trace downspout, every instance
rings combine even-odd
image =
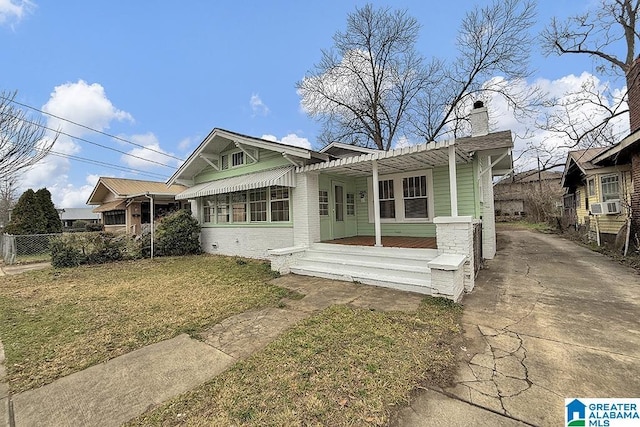
[[[155,258],[154,257],[154,248],[155,228],[155,219],[154,204],[154,200],[153,196],[150,196],[148,192],[144,195],[150,199],[150,209],[151,231],[151,259]]]

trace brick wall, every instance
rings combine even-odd
[[[296,174],[296,187],[292,192],[292,202],[294,241],[294,245],[299,246],[308,246],[312,243],[320,241],[320,219],[318,207],[319,205],[319,198],[318,175],[313,173]]]
[[[630,134],[640,129],[640,80],[639,76],[640,72],[640,59],[638,57],[626,77],[628,90],[628,104],[629,108]]]
[[[640,152],[637,152],[632,155],[632,166],[631,173],[633,186],[631,196],[632,227],[632,231],[640,236]]]

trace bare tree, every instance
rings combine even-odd
[[[8,225],[10,217],[10,211],[17,199],[17,183],[15,177],[8,177],[0,180],[0,227],[4,227]]]
[[[369,4],[348,15],[346,31],[334,34],[334,48],[322,51],[322,59],[309,74],[296,84],[303,107],[311,117],[318,119],[323,125],[323,132],[320,138],[325,144],[337,141],[388,150],[406,124],[406,116],[408,108],[420,90],[424,89],[426,77],[422,58],[414,49],[420,27],[417,21],[404,11],[393,11],[388,8],[376,10]]]
[[[25,112],[14,105],[13,101],[18,92],[9,93],[2,91],[0,95],[0,181],[8,180],[17,176],[20,172],[36,163],[48,154],[57,139],[57,135],[51,138],[46,138],[46,129],[38,120],[29,118]]]
[[[452,62],[436,58],[426,62],[415,50],[419,27],[418,22],[404,11],[375,10],[370,4],[348,15],[346,31],[334,34],[334,48],[322,52],[322,59],[308,75],[297,84],[303,108],[323,124],[322,143],[337,141],[388,150],[401,137],[416,137],[423,140],[432,140],[466,131],[467,115],[473,101],[500,94],[517,115],[533,113],[533,101],[541,98],[535,88],[522,83],[528,75],[528,57],[531,44],[530,28],[534,21],[535,11],[534,3],[522,0],[496,0],[491,6],[474,9],[465,16],[458,37],[458,55]]]
[[[562,22],[555,17],[542,33],[543,46],[547,55],[564,55],[577,54],[591,57],[597,64],[596,71],[604,76],[611,76],[615,79],[624,77],[629,89],[634,83],[631,71],[636,57],[635,45],[638,38],[637,22],[640,0],[600,0],[599,4],[584,13],[570,17]],[[601,146],[616,143],[627,130],[626,126],[620,126],[619,118],[627,113],[625,94],[616,97],[607,92],[608,87],[601,88],[593,84],[584,88],[584,96],[569,97],[562,105],[563,112],[552,111],[542,125],[543,129],[557,132],[570,140],[573,147]],[[570,114],[585,105],[591,107],[595,113],[588,117],[577,114]],[[550,102],[557,104],[556,99]]]
[[[454,136],[467,130],[467,120],[468,112],[474,100],[479,99],[488,100],[496,95],[504,98],[508,106],[518,118],[536,113],[536,102],[542,98],[540,91],[534,86],[522,84],[529,75],[529,52],[533,43],[530,31],[535,19],[535,6],[533,2],[517,0],[503,0],[481,8],[477,7],[466,14],[462,22],[457,39],[458,54],[452,62],[437,61],[437,86],[425,88],[418,99],[417,110],[413,123],[418,134],[428,141],[447,136]]]

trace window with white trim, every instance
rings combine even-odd
[[[216,220],[217,223],[228,223],[230,219],[229,216],[229,200],[227,194],[220,194],[216,196],[216,213],[217,211]]]
[[[588,195],[590,196],[594,196],[596,195],[595,178],[591,178],[587,180],[588,191]]]
[[[271,187],[270,192],[270,201],[271,221],[276,222],[289,221],[289,187],[276,186],[278,187]]]
[[[620,199],[619,176],[620,175],[615,174],[611,175],[605,175],[600,178],[601,190],[601,197],[603,202],[611,200]]]
[[[250,206],[250,214],[251,222],[267,222],[267,188],[259,188],[261,189],[250,190],[249,194]]]
[[[378,183],[381,222],[392,223],[429,222],[434,216],[432,176],[432,171],[429,169],[412,172],[381,176]],[[373,196],[369,200],[369,222],[373,222],[374,218],[373,207]],[[368,183],[370,193],[372,188],[372,181],[369,177]]]
[[[319,215],[324,216],[328,216],[329,214],[329,200],[328,191],[324,190],[319,190]]]
[[[386,180],[380,180],[379,183],[380,216],[380,218],[389,219],[396,218],[395,204],[394,193],[394,179],[388,179]]]
[[[288,187],[281,187],[268,187],[218,195],[203,199],[202,210],[202,223],[219,224],[245,224],[255,222],[286,222],[290,220],[290,191]]]
[[[232,159],[231,166],[234,167],[242,165],[244,165],[245,156],[244,152],[241,151],[239,152],[232,153]]]
[[[426,219],[429,217],[428,212],[428,199],[426,175],[403,177],[404,217],[410,219]]]
[[[346,196],[346,210],[347,216],[354,216],[355,214],[355,194],[353,193],[347,193]]]
[[[236,192],[231,194],[231,205],[233,222],[246,222],[247,218],[247,192]]]

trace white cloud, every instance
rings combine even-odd
[[[81,155],[82,146],[71,138],[60,134],[52,149],[54,153],[49,155],[20,176],[20,189],[23,191],[29,188],[36,189],[45,187],[50,190],[55,204],[60,207],[75,207],[84,205],[93,187],[93,183],[77,186],[69,182],[70,160],[63,155]],[[107,129],[113,120],[132,120],[131,115],[116,108],[107,97],[102,86],[96,83],[90,85],[80,79],[77,83],[68,83],[55,87],[48,102],[42,108],[45,112],[80,123],[99,130]],[[73,125],[69,123],[51,116],[46,116],[47,126],[54,129],[58,129],[75,136],[82,136],[92,132],[87,129]]]
[[[0,25],[8,24],[12,26],[20,21],[35,8],[35,4],[28,0],[0,0]]]
[[[575,143],[569,138],[557,132],[552,132],[537,128],[536,121],[540,121],[543,117],[542,113],[564,114],[563,104],[576,99],[580,100],[579,108],[573,110],[568,114],[577,125],[577,131],[588,129],[590,123],[597,122],[607,116],[607,108],[612,108],[621,101],[626,91],[626,87],[612,88],[609,82],[600,81],[597,77],[587,72],[584,72],[578,76],[571,74],[555,80],[539,79],[532,83],[522,82],[518,83],[525,89],[525,85],[537,85],[554,100],[553,106],[542,110],[540,116],[531,118],[523,121],[516,119],[504,99],[496,95],[487,103],[493,131],[511,129],[516,136],[515,140],[514,157],[518,156],[531,146],[543,147],[554,154],[555,158],[560,160],[566,156],[567,151],[581,147],[567,148]],[[530,169],[537,166],[536,150],[531,150],[523,155],[516,165],[516,169],[523,170]],[[620,138],[628,134],[628,114],[623,114],[612,120],[614,132]],[[589,92],[597,92],[605,95],[597,99],[595,95]],[[626,103],[622,102],[621,108],[626,110]],[[541,157],[549,154],[540,153]]]
[[[144,148],[139,147],[132,149],[127,153],[131,155],[121,155],[121,161],[131,168],[142,169],[146,170],[160,166],[156,162],[174,166],[176,165],[176,160],[167,155],[174,155],[161,148],[157,138],[153,133],[149,132],[145,134],[133,135],[126,139],[143,146]]]
[[[108,129],[112,120],[121,121],[125,120],[133,122],[133,117],[127,112],[117,109],[107,97],[103,86],[98,83],[89,84],[82,79],[75,83],[66,83],[55,87],[48,102],[41,108],[45,112],[63,118],[100,131]],[[81,136],[92,132],[85,128],[73,125],[67,121],[61,120],[55,117],[48,116],[47,122],[50,128],[57,129],[75,136]]]
[[[259,115],[263,116],[267,116],[270,111],[266,104],[262,100],[258,94],[253,94],[250,99],[249,103],[253,114],[253,116]]]
[[[195,138],[187,137],[183,139],[178,143],[178,148],[181,152],[185,152],[190,149],[193,143],[194,139]]]
[[[277,142],[284,144],[307,149],[312,149],[311,144],[307,138],[300,137],[293,133],[290,133],[279,140],[276,136],[268,134],[262,135],[261,138],[262,139],[270,141]]]

